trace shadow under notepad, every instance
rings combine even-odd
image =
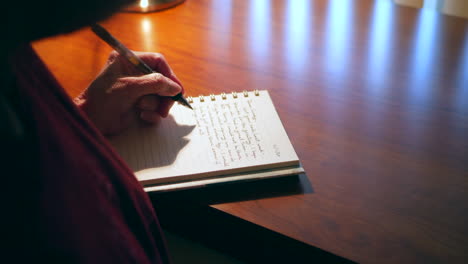
[[[165,192],[149,192],[150,198],[161,206],[170,206],[179,205],[177,206],[210,205],[231,202],[235,202],[260,199],[273,197],[286,196],[309,193],[314,193],[312,185],[305,173],[297,175],[240,182],[225,183],[198,188]]]
[[[194,130],[195,126],[189,125],[182,125],[177,123],[171,114],[167,118],[163,119],[156,125],[149,125],[140,122],[116,136],[109,138],[110,142],[132,170],[136,172],[146,169],[167,166],[174,163],[180,151],[189,143],[189,139],[184,138]]]

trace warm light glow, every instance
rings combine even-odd
[[[150,19],[146,17],[147,18],[143,18],[141,22],[142,36],[142,41],[144,45],[143,47],[145,51],[151,51],[154,49],[153,42],[155,40],[152,34],[152,23]]]
[[[151,29],[151,21],[148,19],[146,18],[142,20],[142,26],[143,32],[147,34],[150,33]]]
[[[145,9],[148,8],[149,5],[148,0],[140,0],[140,7]]]

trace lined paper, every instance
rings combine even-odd
[[[250,92],[245,94],[239,93],[236,97],[231,94],[225,96],[219,95],[200,98],[195,98],[191,104],[195,110],[190,110],[177,103],[173,106],[168,117],[155,126],[150,127],[140,124],[130,128],[118,136],[110,139],[112,145],[133,170],[140,181],[143,185],[161,183],[168,183],[247,172],[253,172],[264,169],[281,168],[299,165],[299,160],[288,138],[267,91],[261,91],[257,94]]]

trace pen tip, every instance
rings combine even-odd
[[[189,103],[184,97],[182,93],[181,93],[177,94],[178,95],[172,97],[172,99],[178,102],[186,107],[191,109],[193,110],[192,106]]]
[[[183,105],[188,108],[192,110],[194,109],[192,107],[187,100],[182,96],[181,96],[178,101]]]
[[[193,110],[192,106],[187,102],[183,104],[185,105],[184,106],[188,107],[189,109]]]

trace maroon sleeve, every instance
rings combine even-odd
[[[33,195],[30,200],[34,202],[30,218],[17,223],[31,223],[35,239],[40,243],[40,258],[62,262],[81,263],[168,263],[169,259],[162,232],[151,202],[132,172],[109,145],[107,141],[74,104],[30,46],[18,52],[13,62],[13,69],[21,103],[22,111],[31,125],[29,132],[36,142],[30,146],[38,165],[32,175],[22,175],[22,182],[35,191],[19,195]],[[28,254],[29,250],[24,247],[23,253]],[[24,227],[12,226],[19,229]]]

